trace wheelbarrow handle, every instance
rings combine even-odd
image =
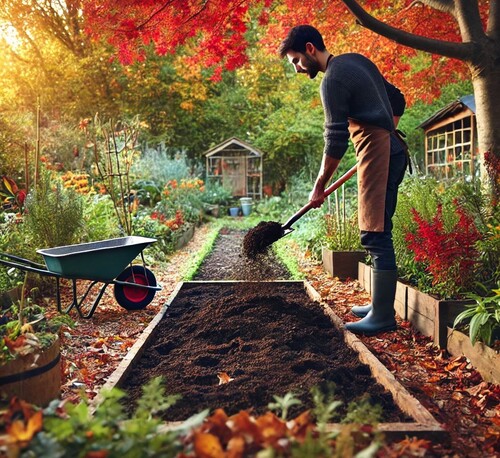
[[[356,164],[328,187],[325,189],[324,194],[325,198],[331,194],[337,189],[341,186],[347,181],[356,173],[357,169],[357,164]],[[282,227],[283,230],[289,230],[292,224],[293,224],[312,208],[314,208],[310,202],[304,206],[289,219]]]

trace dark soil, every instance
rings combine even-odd
[[[341,331],[337,330],[319,306],[309,298],[301,282],[235,282],[185,283],[169,308],[149,345],[122,385],[134,403],[141,395],[143,386],[151,377],[164,376],[168,394],[181,394],[183,398],[165,413],[164,420],[183,420],[206,408],[223,408],[229,415],[245,409],[258,414],[264,413],[275,395],[282,396],[290,392],[299,395],[304,404],[292,408],[291,415],[299,413],[312,406],[309,392],[312,387],[320,387],[325,391],[333,382],[336,398],[344,401],[338,415],[345,415],[348,404],[368,396],[371,403],[383,406],[383,422],[409,421],[393,402],[392,396],[374,381],[367,366],[360,363],[356,353],[345,345]],[[208,280],[207,275],[214,275],[216,280],[240,280],[251,273],[260,281],[286,277],[286,269],[270,258],[260,260],[256,266],[241,258],[241,246],[233,246],[245,233],[224,232],[220,236],[212,253],[206,260],[197,279]],[[226,374],[231,380],[227,383],[219,383]]]
[[[253,259],[259,254],[267,252],[270,246],[284,235],[284,231],[280,223],[270,221],[266,222],[263,221],[253,228],[248,231],[244,238],[242,248],[246,257]]]
[[[247,236],[247,231],[237,230],[222,229],[215,244],[214,248],[210,254],[204,261],[197,273],[195,280],[205,280],[209,281],[220,280],[261,281],[269,281],[290,279],[290,275],[288,271],[277,259],[272,251],[256,253],[251,257],[246,256],[244,252],[244,242]]]

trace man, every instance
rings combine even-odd
[[[323,205],[325,187],[335,172],[347,148],[349,136],[355,147],[358,166],[358,209],[361,244],[371,256],[373,264],[372,275],[372,304],[365,306],[353,307],[352,312],[363,319],[356,322],[346,324],[346,328],[354,333],[372,335],[382,332],[395,330],[394,303],[397,278],[397,271],[392,236],[392,219],[396,206],[398,188],[403,178],[407,164],[407,147],[395,129],[405,107],[405,98],[399,90],[384,79],[373,62],[361,55],[352,53],[333,56],[326,48],[322,37],[318,30],[306,24],[292,28],[277,50],[282,58],[286,57],[298,73],[304,73],[314,79],[319,72],[325,73],[319,88],[325,116],[324,133],[325,144],[321,166],[309,198],[314,207]]]

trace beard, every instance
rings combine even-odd
[[[319,64],[316,60],[312,59],[309,55],[305,54],[305,58],[307,66],[305,69],[310,79],[314,79],[316,77],[320,70]]]

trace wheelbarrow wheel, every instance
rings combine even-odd
[[[114,295],[119,305],[128,310],[139,310],[145,308],[153,299],[157,290],[138,287],[134,287],[133,284],[147,285],[153,287],[157,285],[156,279],[153,273],[148,269],[141,265],[134,265],[124,270],[115,280],[130,283],[130,285],[114,284]]]

